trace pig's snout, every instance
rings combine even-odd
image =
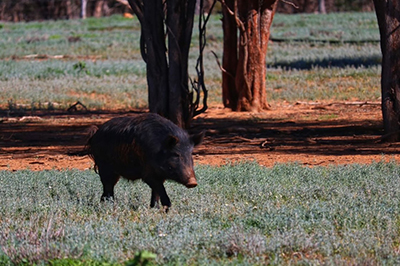
[[[187,188],[192,188],[196,187],[198,183],[197,182],[194,171],[193,166],[189,167],[186,167],[186,172],[187,182],[184,183]]]
[[[186,184],[185,186],[188,188],[193,188],[197,186],[197,180],[194,178],[190,178]]]

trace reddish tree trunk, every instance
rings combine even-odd
[[[277,0],[266,0],[262,1],[256,0],[237,0],[237,11],[233,17],[238,16],[239,20],[235,20],[240,32],[240,37],[239,42],[235,42],[233,37],[232,22],[232,15],[225,10],[224,15],[224,55],[223,66],[227,73],[223,75],[223,86],[224,104],[233,110],[238,111],[260,111],[269,107],[266,98],[265,84],[266,65],[265,61],[270,33],[270,29],[277,4]],[[232,10],[236,1],[227,1],[227,6]],[[238,48],[235,51],[233,43],[238,43]],[[237,65],[234,64],[234,58],[237,58]],[[234,86],[232,80],[234,77]],[[235,70],[231,69],[236,66]]]
[[[400,114],[400,34],[400,5],[399,1],[387,0],[388,1],[374,0],[375,8],[377,16],[381,39],[382,61],[381,89],[382,93],[382,110],[385,134],[387,134],[387,140],[393,142],[398,141],[400,138],[399,130]]]
[[[66,11],[67,17],[68,19],[72,19],[73,18],[73,14],[72,9],[71,0],[67,0],[65,4],[66,6]]]
[[[99,0],[95,2],[95,5],[93,15],[95,17],[101,17],[103,13],[103,7],[105,4],[105,0]]]

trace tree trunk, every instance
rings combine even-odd
[[[237,110],[238,96],[236,87],[235,80],[236,71],[238,63],[238,58],[237,54],[238,50],[238,44],[237,27],[235,19],[235,15],[230,14],[227,8],[223,8],[223,30],[224,34],[223,47],[223,60],[222,64],[224,70],[222,74],[222,92],[223,102],[224,106],[233,110]],[[233,0],[226,0],[227,7],[231,10],[236,10],[235,3],[237,2]]]
[[[326,9],[325,0],[318,0],[318,12],[321,14],[326,14]]]
[[[67,19],[71,19],[73,18],[73,14],[72,9],[71,0],[67,0],[65,4],[66,6],[66,15]]]
[[[189,92],[188,60],[193,26],[195,7],[196,1],[169,0],[168,5],[167,18],[169,73],[169,119],[178,125],[182,127],[190,123],[190,121],[193,115],[189,113],[189,107],[192,102]]]
[[[141,42],[143,42],[140,49],[145,50],[146,54],[144,59],[146,63],[147,71],[147,78],[149,94],[148,93],[149,108],[150,112],[156,113],[168,118],[169,102],[168,83],[168,66],[166,54],[167,49],[165,43],[164,18],[163,5],[162,1],[156,0],[146,0],[146,4],[144,5]]]
[[[140,20],[142,32],[141,39],[141,50],[143,58],[147,65],[147,78],[149,94],[149,106],[150,112],[157,113],[169,119],[181,127],[187,127],[190,123],[193,116],[193,110],[189,107],[192,103],[193,95],[189,90],[188,61],[193,25],[196,0],[170,0],[166,1],[158,0],[128,0],[134,12]],[[167,35],[168,51],[167,50],[165,40]],[[165,18],[165,9],[167,17]],[[166,25],[164,30],[164,21]]]
[[[381,87],[382,95],[382,110],[385,134],[388,135],[387,140],[391,142],[399,141],[400,137],[399,131],[400,111],[400,29],[400,2],[391,0],[384,1],[378,0],[374,0],[375,8],[378,21],[381,39],[382,61]]]
[[[80,17],[83,19],[87,18],[86,17],[87,1],[88,0],[81,0],[81,10]]]
[[[97,17],[101,17],[103,12],[103,7],[105,4],[105,0],[98,0],[95,2],[94,13],[93,11],[93,16],[99,18]]]
[[[224,105],[235,111],[259,111],[269,108],[266,98],[266,93],[265,89],[266,83],[265,79],[266,69],[266,65],[265,61],[270,33],[270,27],[276,10],[277,0],[266,0],[262,1],[256,0],[238,0],[236,9],[235,8],[235,1],[226,1],[226,6],[224,12],[224,53],[223,66],[226,73],[223,74],[223,95]],[[233,22],[229,16],[233,16],[240,32],[240,38],[238,43],[232,35],[237,35],[237,30],[232,30]],[[234,15],[227,11],[227,6],[230,10],[237,10]],[[234,44],[238,44],[238,49],[234,49]],[[234,86],[232,84],[234,78]],[[233,62],[237,60],[236,64]]]

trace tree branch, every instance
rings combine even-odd
[[[126,0],[128,1],[130,6],[135,14],[138,18],[141,24],[142,24],[143,20],[144,20],[143,9],[143,2],[139,0]]]
[[[204,15],[204,1],[200,0],[200,7],[199,26],[199,56],[196,65],[196,69],[198,80],[197,84],[192,82],[192,87],[197,93],[195,102],[192,104],[193,112],[193,117],[198,115],[206,111],[208,107],[207,103],[208,95],[208,91],[206,88],[204,80],[204,72],[203,55],[204,49],[206,45],[206,25],[209,19],[213,9],[217,1],[218,0],[214,0],[212,5],[206,18]],[[200,96],[201,90],[203,93],[203,106],[200,110],[198,108],[200,100]],[[204,23],[203,21],[204,18]]]
[[[216,59],[216,61],[221,71],[225,73],[231,77],[231,78],[235,79],[234,75],[233,75],[221,66],[220,61],[219,63],[219,59],[218,57],[214,51],[211,51],[211,52],[214,56]]]
[[[117,0],[115,1],[127,7],[132,9],[132,8],[129,3],[128,0]]]
[[[291,2],[287,0],[279,0],[282,2],[286,4],[288,4],[292,6],[297,9],[299,9],[299,7],[292,2]]]

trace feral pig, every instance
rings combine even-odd
[[[198,145],[202,140],[204,136],[203,132],[195,135],[191,135],[170,121],[156,114],[147,113],[131,116],[114,118],[101,125],[88,142],[88,153],[95,163],[95,170],[99,174],[103,187],[102,202],[106,199],[112,200],[114,196],[114,187],[121,176],[130,180],[142,179],[152,190],[150,207],[155,207],[160,199],[166,211],[172,205],[163,184],[167,179],[175,181],[189,188],[196,187],[197,183],[193,167],[192,151],[194,146]]]

